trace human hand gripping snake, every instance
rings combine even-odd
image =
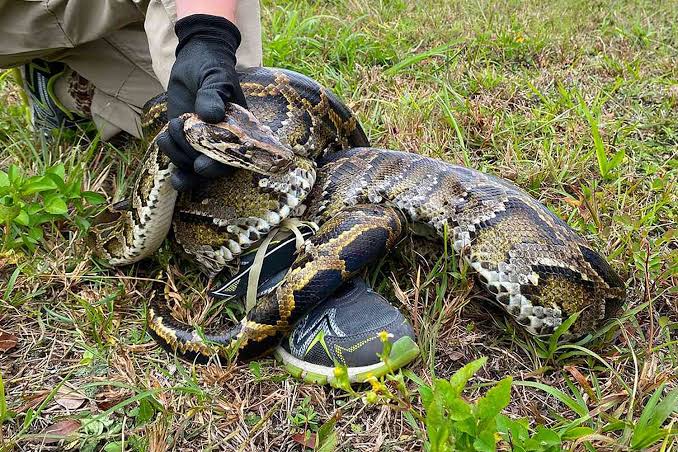
[[[625,285],[603,257],[590,247],[585,240],[548,209],[512,183],[471,169],[411,153],[372,148],[352,112],[326,89],[305,76],[287,70],[256,68],[239,74],[250,111],[231,104],[225,122],[211,125],[187,114],[184,128],[187,139],[199,152],[238,169],[224,178],[207,182],[204,187],[178,197],[169,182],[173,166],[152,140],[128,200],[101,214],[89,234],[96,254],[114,265],[131,264],[155,253],[172,226],[176,240],[211,276],[237,267],[239,256],[259,244],[269,231],[290,216],[318,223],[319,231],[304,243],[280,287],[260,300],[239,324],[222,331],[203,331],[175,320],[159,295],[151,298],[147,320],[152,334],[164,347],[187,359],[206,359],[215,354],[226,357],[237,355],[245,359],[267,353],[288,333],[297,320],[339,288],[342,283],[391,250],[405,233],[421,233],[449,243],[467,262],[493,301],[530,333],[549,336],[567,317],[581,313],[568,332],[575,336],[592,332],[620,310],[625,297]],[[162,95],[147,103],[144,119],[147,136],[154,136],[165,123],[166,99]]]

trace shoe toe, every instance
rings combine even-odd
[[[296,326],[288,340],[284,341],[284,348],[295,357],[316,365],[327,366],[344,365],[348,367],[361,367],[374,365],[381,361],[379,356],[383,351],[384,345],[380,337],[381,332],[388,333],[389,342],[393,343],[406,336],[414,339],[413,329],[405,317],[399,311],[380,295],[370,290],[362,280],[354,279],[346,284],[340,291],[307,314]]]

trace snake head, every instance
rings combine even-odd
[[[183,115],[184,123],[184,133],[189,144],[199,152],[217,161],[229,166],[240,168],[267,175],[275,174],[283,171],[293,162],[294,154],[290,148],[282,144],[270,128],[262,124],[251,112],[236,104],[226,103],[226,115],[223,122],[215,124],[207,123],[199,119],[197,115],[190,113]]]

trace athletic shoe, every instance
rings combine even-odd
[[[36,59],[23,66],[22,71],[24,89],[27,94],[31,110],[31,117],[34,129],[46,137],[51,137],[52,131],[63,127],[73,129],[84,123],[89,122],[88,118],[83,117],[63,106],[54,92],[54,85],[58,79],[64,75],[67,69],[65,64],[58,62],[52,62]]]
[[[331,297],[327,299],[300,320],[289,337],[275,351],[276,357],[283,362],[287,370],[294,376],[310,383],[331,384],[335,383],[335,367],[346,366],[350,382],[363,382],[372,377],[378,377],[395,370],[411,362],[419,353],[412,327],[402,314],[380,295],[371,290],[361,278],[354,278],[346,283]],[[384,347],[381,336],[386,333],[392,347],[386,363],[380,356]]]

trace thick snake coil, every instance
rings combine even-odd
[[[213,275],[225,268],[236,268],[239,254],[258,244],[268,231],[289,216],[317,222],[320,230],[305,242],[281,286],[260,300],[239,324],[224,331],[202,331],[173,319],[168,306],[153,297],[148,313],[150,330],[161,344],[189,360],[213,355],[251,357],[263,354],[275,346],[301,316],[333,293],[342,283],[388,252],[407,231],[447,241],[466,260],[495,302],[530,333],[548,336],[570,315],[581,313],[570,329],[572,336],[588,333],[619,311],[625,296],[625,286],[606,261],[564,222],[523,191],[507,181],[469,169],[410,153],[371,148],[353,114],[332,94],[308,78],[292,72],[260,68],[241,74],[242,84],[252,115],[235,107],[226,123],[211,126],[189,116],[184,127],[188,139],[200,152],[241,169],[190,194],[181,197],[174,207],[175,193],[169,188],[168,177],[172,167],[152,142],[126,211],[105,214],[95,227],[94,240],[98,254],[116,265],[133,262],[154,253],[173,222],[176,240]],[[149,104],[146,117],[161,124],[162,97]]]

